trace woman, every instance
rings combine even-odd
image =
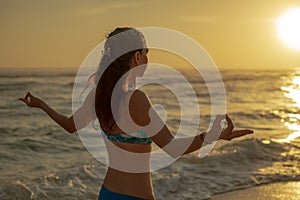
[[[228,115],[217,117],[211,130],[194,137],[186,138],[175,138],[168,128],[155,112],[151,108],[151,102],[144,91],[134,89],[135,85],[136,77],[142,76],[146,68],[148,60],[147,56],[148,50],[143,36],[138,30],[131,28],[117,28],[109,34],[105,43],[102,58],[97,71],[92,77],[97,87],[90,92],[82,106],[70,117],[60,114],[50,107],[42,100],[28,93],[21,100],[31,107],[36,107],[43,110],[55,121],[67,131],[71,133],[84,127],[96,118],[97,118],[100,124],[109,156],[109,166],[99,195],[99,199],[155,199],[153,191],[152,183],[149,166],[149,161],[151,150],[151,143],[153,142],[173,158],[199,150],[202,146],[213,142],[207,139],[206,135],[210,136],[217,135],[219,139],[228,140],[253,133],[251,130],[247,130],[233,131],[234,126]],[[222,130],[220,123],[225,117],[228,124],[227,128]],[[141,158],[130,156],[130,152],[145,155]],[[183,152],[177,148],[189,144]]]

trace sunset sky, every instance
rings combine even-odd
[[[45,1],[35,0],[0,0],[0,22],[1,26],[0,37],[0,68],[38,68],[61,67],[77,69],[85,57],[97,44],[103,40],[105,35],[118,26],[146,27],[151,26],[169,28],[179,31],[193,38],[207,50],[220,69],[283,69],[300,67],[300,50],[292,49],[281,41],[277,33],[276,19],[289,10],[295,8],[300,8],[300,0],[254,0],[250,1],[240,0],[212,0],[184,1],[180,0],[164,1],[154,0],[156,1],[102,0],[60,0]]]

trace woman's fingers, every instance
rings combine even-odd
[[[29,91],[26,95],[26,97],[25,97],[28,102],[31,102],[33,96],[32,95]]]
[[[227,129],[228,127],[230,131],[231,129],[231,132],[234,128],[233,122],[232,121],[228,115],[227,113],[226,116],[226,120],[228,125]]]
[[[221,121],[225,119],[225,115],[217,115],[214,121],[214,125],[218,125],[218,127],[221,123]]]
[[[23,98],[19,98],[19,100],[20,100],[27,104],[27,103]]]
[[[213,128],[212,126],[211,132],[215,133],[219,133],[219,129],[217,128],[221,127],[220,124],[222,120],[226,119],[227,123],[227,127],[224,129],[223,129],[219,138],[219,139],[230,140],[235,138],[242,137],[242,136],[254,133],[253,130],[243,129],[245,130],[232,130],[234,129],[234,125],[231,119],[228,114],[224,115],[218,115],[215,120],[214,123]]]
[[[33,97],[30,92],[27,92],[24,98],[19,98],[19,100],[24,101],[22,102],[26,103],[29,107],[32,100]]]
[[[247,130],[237,130],[232,132],[230,136],[230,140],[236,138],[244,136],[245,135],[252,134],[255,132],[253,130],[249,130],[245,129]]]

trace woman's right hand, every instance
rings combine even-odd
[[[24,101],[22,102],[26,103],[26,105],[30,107],[34,107],[41,108],[41,107],[44,102],[40,99],[39,98],[34,96],[29,92],[27,92],[27,95],[26,93],[25,98],[19,98],[19,100]]]
[[[226,120],[228,124],[228,126],[224,129],[223,129],[221,133],[220,138],[221,139],[229,141],[236,138],[244,136],[249,134],[253,134],[255,132],[252,130],[247,129],[237,130],[233,130],[234,128],[233,122],[232,121],[228,115],[226,113]]]
[[[221,139],[229,141],[235,138],[241,137],[249,134],[253,134],[255,132],[252,130],[247,129],[239,130],[233,130],[234,128],[233,122],[232,121],[228,115],[229,114],[224,114],[226,115],[218,115],[215,120],[211,129],[209,132],[208,137],[209,135],[214,141],[219,134],[219,139]],[[228,125],[224,130],[221,124],[221,122],[225,119]]]

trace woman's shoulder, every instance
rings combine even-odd
[[[148,101],[149,99],[147,95],[144,91],[137,89],[135,90],[131,90],[131,95],[130,93],[131,99],[131,101],[137,101],[139,102]]]
[[[148,113],[151,107],[151,103],[147,95],[144,91],[138,90],[133,90],[132,93],[129,103],[130,113],[133,118],[134,122],[138,124],[140,126],[144,126],[148,124],[149,124],[150,120],[149,115]]]

